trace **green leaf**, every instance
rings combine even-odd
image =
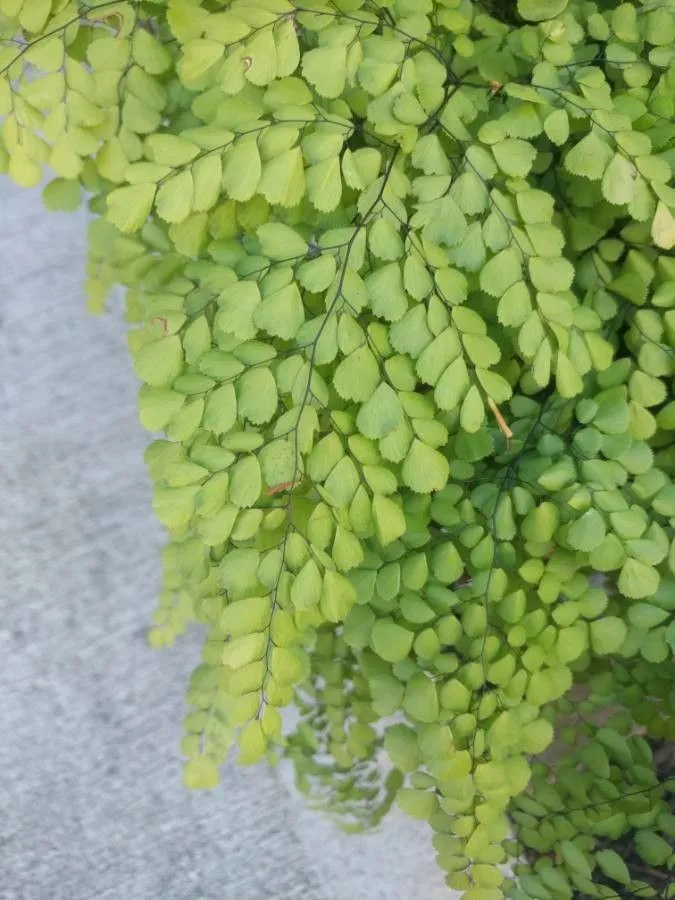
[[[336,264],[334,258],[328,255],[323,255],[317,258],[301,264],[297,270],[297,278],[301,285],[308,291],[312,293],[318,293],[327,289],[333,281],[336,270]]]
[[[347,644],[352,647],[362,649],[369,645],[372,627],[375,621],[375,616],[373,612],[368,606],[356,605],[349,612],[344,622],[343,635]],[[396,680],[385,675],[375,679],[371,679],[369,684],[374,701],[388,706],[393,703],[394,709],[397,707],[402,697],[402,688]],[[377,690],[374,688],[377,683]]]
[[[567,6],[568,0],[518,0],[517,8],[520,16],[527,21],[539,22],[554,18],[562,13]]]
[[[330,622],[342,622],[356,601],[357,597],[355,588],[347,578],[340,573],[327,569],[324,574],[321,601],[321,611],[324,617]]]
[[[369,686],[373,702],[373,708],[379,715],[386,716],[391,715],[399,709],[403,698],[404,687],[395,677],[385,674],[375,676],[369,680]],[[350,614],[359,609],[361,607],[355,607]],[[350,644],[349,640],[345,635],[345,640]],[[348,624],[345,623],[345,630]]]
[[[541,753],[549,747],[553,740],[554,734],[553,727],[546,719],[540,718],[523,726],[519,739],[520,748],[526,753],[531,754],[537,754]]]
[[[196,82],[213,66],[222,58],[225,48],[221,43],[207,39],[196,38],[187,42],[183,46],[183,52],[178,64],[178,73],[181,79],[189,87]]]
[[[258,228],[257,232],[262,248],[263,254],[274,260],[290,260],[305,256],[308,250],[307,242],[293,229],[286,225],[279,222],[268,222]]]
[[[199,146],[179,136],[168,134],[151,134],[146,140],[146,148],[149,152],[149,158],[160,164],[175,167],[183,166],[195,158],[200,152]]]
[[[183,780],[186,787],[193,790],[210,790],[216,788],[220,782],[220,777],[218,768],[214,761],[205,756],[201,755],[189,760],[185,763],[183,770]]]
[[[368,344],[363,344],[347,356],[336,369],[333,379],[333,384],[338,393],[345,399],[361,402],[367,401],[380,383],[381,373],[376,359]]]
[[[328,98],[338,98],[343,92],[345,87],[347,67],[347,46],[325,46],[310,50],[304,53],[302,59],[302,73],[306,80],[313,85],[319,95]]]
[[[253,38],[246,43],[246,62],[244,73],[247,80],[251,83],[258,86],[264,86],[273,81],[277,74],[277,50],[271,28],[259,29]]]
[[[463,401],[460,412],[460,424],[465,431],[472,434],[478,431],[482,426],[485,416],[485,410],[482,398],[476,386],[472,385],[469,389]]]
[[[282,438],[263,445],[258,456],[262,472],[263,480],[272,492],[278,491],[281,486],[294,484],[299,473],[298,461],[292,441]]]
[[[274,41],[276,48],[276,77],[280,79],[291,75],[296,70],[300,60],[300,49],[296,27],[293,17],[288,16],[279,21],[274,30]]]
[[[138,231],[145,223],[151,211],[155,197],[156,189],[155,184],[142,184],[132,186],[117,188],[107,195],[107,219],[124,233]]]
[[[224,434],[231,430],[236,422],[237,414],[237,401],[234,386],[227,384],[209,393],[206,403],[203,420],[203,426],[217,435]]]
[[[631,623],[636,627],[643,630],[648,630],[655,627],[663,622],[670,615],[668,611],[648,603],[635,603],[630,606],[628,610],[628,617]]]
[[[564,161],[565,168],[571,173],[594,181],[601,180],[613,155],[612,150],[598,135],[595,131],[591,131],[568,152]]]
[[[529,142],[515,138],[508,138],[493,146],[492,151],[498,166],[504,173],[512,177],[525,177],[529,172],[536,156],[536,150]]]
[[[360,565],[363,561],[364,557],[364,552],[360,541],[353,533],[338,525],[337,527],[332,549],[332,557],[338,569],[344,572],[349,571]]]
[[[524,323],[532,311],[532,300],[527,285],[522,281],[517,281],[508,288],[499,301],[497,312],[500,323],[507,326],[519,326]]]
[[[421,790],[412,788],[401,788],[397,793],[397,801],[403,812],[415,819],[424,820],[429,820],[432,816],[436,806],[436,802],[434,794],[430,791]]]
[[[375,494],[372,503],[372,512],[378,540],[382,546],[386,546],[399,538],[406,531],[406,520],[402,509],[395,501],[381,494]]]
[[[257,457],[253,455],[244,457],[234,464],[230,471],[230,498],[235,505],[241,508],[252,507],[259,499],[262,488],[262,480],[260,464]]]
[[[627,558],[620,571],[618,582],[618,588],[621,594],[630,599],[641,599],[653,596],[659,587],[660,576],[657,570],[652,566],[631,558]]]
[[[534,286],[537,290],[554,294],[568,290],[574,280],[574,267],[569,261],[563,258],[550,258],[530,257],[528,264],[530,277]]]
[[[427,224],[424,229],[424,236],[429,240],[451,247],[459,243],[466,232],[467,223],[466,218],[459,207],[449,195],[432,204],[433,211]]]
[[[138,28],[133,31],[132,44],[132,55],[140,67],[150,74],[156,75],[164,72],[171,66],[172,56],[158,39],[144,28]],[[104,41],[111,52],[115,49],[114,45],[120,43],[115,39],[109,38]],[[93,46],[102,42],[97,41]],[[116,65],[115,69],[121,68]]]
[[[347,148],[342,155],[342,169],[345,182],[355,190],[363,190],[375,181],[380,171],[382,160],[380,151],[369,147],[364,147],[353,151]]]
[[[615,535],[610,533],[606,537],[602,543],[591,553],[590,562],[594,569],[602,572],[611,571],[621,568],[626,558],[626,553],[623,544]]]
[[[383,382],[376,389],[372,395],[359,411],[356,421],[357,426],[363,435],[372,439],[383,438],[400,425],[403,420],[403,410],[398,396],[390,386]]]
[[[556,653],[560,661],[565,664],[572,662],[580,657],[585,652],[588,647],[588,638],[586,626],[582,623],[578,623],[568,627],[561,628],[558,633],[558,637],[556,645]]]
[[[176,334],[162,339],[144,344],[136,353],[134,357],[134,366],[137,376],[148,384],[155,387],[170,385],[180,373],[183,367],[183,353],[180,339]]]
[[[412,162],[414,166],[422,171],[427,175],[447,175],[450,171],[450,164],[437,134],[428,134],[420,137],[417,141],[412,153]]]
[[[635,847],[640,857],[647,863],[652,866],[664,867],[672,856],[673,850],[669,843],[659,835],[653,831],[645,830],[638,830],[635,835]]]
[[[544,121],[544,129],[546,134],[555,145],[560,146],[566,143],[569,137],[570,129],[568,115],[564,109],[557,109],[550,114]]]
[[[670,647],[671,651],[675,654],[675,618],[670,624],[666,630],[665,639]]]
[[[167,388],[153,388],[145,385],[140,389],[139,400],[139,418],[144,428],[152,432],[159,431],[165,428],[180,410],[185,401],[186,397]]]
[[[417,361],[416,368],[417,373],[422,380],[431,385],[436,384],[439,389],[443,371],[447,371],[448,364],[452,364],[461,354],[461,344],[456,330],[451,327],[445,329],[424,348]]]
[[[538,504],[528,512],[523,521],[521,527],[522,534],[529,542],[541,542],[546,543],[552,539],[558,527],[560,516],[558,508],[555,504],[548,501],[544,501]]]
[[[359,473],[351,457],[343,455],[326,480],[324,495],[326,500],[333,506],[340,508],[348,506],[352,500],[359,484]]]
[[[401,270],[397,261],[377,268],[366,277],[365,283],[371,298],[371,304],[374,314],[390,322],[399,321],[408,309],[408,300],[404,291]]]
[[[432,570],[436,578],[444,584],[452,584],[458,580],[464,573],[464,564],[454,544],[450,541],[445,541],[434,553],[432,559]]]
[[[397,260],[403,256],[403,244],[398,229],[391,220],[381,216],[376,219],[368,231],[368,243],[371,250],[377,257],[383,260]]]
[[[301,150],[298,146],[279,155],[265,163],[258,187],[259,192],[272,204],[277,204],[284,207],[292,207],[298,205],[302,199],[306,188],[304,169]]]
[[[305,563],[296,576],[291,589],[291,601],[296,609],[305,610],[317,605],[321,601],[322,579],[321,573],[315,561],[311,557]]]
[[[431,723],[437,720],[439,713],[439,704],[436,683],[424,673],[416,673],[409,680],[405,689],[403,703],[403,709],[412,718],[425,723]]]
[[[261,301],[260,291],[256,281],[240,281],[228,287],[219,300],[215,323],[217,328],[227,333],[232,334],[241,340],[247,340],[255,337],[257,333],[257,328],[253,320],[254,314]]]
[[[216,546],[225,542],[231,535],[239,514],[239,508],[233,505],[228,504],[213,514],[200,519],[198,527],[198,531],[206,546]],[[204,513],[204,506],[199,510],[200,514]]]
[[[386,729],[384,735],[384,748],[395,766],[402,772],[410,772],[416,769],[419,764],[419,746],[417,736],[414,730],[405,724],[393,724]]]
[[[448,481],[450,468],[448,460],[441,453],[415,438],[412,442],[402,467],[403,482],[414,491],[418,493],[429,493],[443,489]]]
[[[219,624],[221,630],[231,637],[239,637],[250,633],[263,631],[269,624],[272,605],[270,596],[264,597],[252,597],[238,600],[227,605],[220,617]]]
[[[443,298],[452,305],[461,304],[466,300],[468,293],[468,284],[466,276],[457,270],[451,267],[444,267],[435,271],[435,283]]]
[[[242,765],[250,765],[258,763],[263,759],[267,745],[267,739],[263,730],[263,723],[257,720],[253,720],[246,723],[239,734],[238,741],[239,751],[238,762]]]
[[[373,650],[384,660],[393,663],[406,659],[411,650],[414,638],[414,633],[395,622],[390,618],[381,618],[374,623],[370,637],[370,643]]]
[[[595,508],[590,508],[571,524],[567,537],[571,546],[584,552],[589,552],[599,547],[606,535],[606,524],[602,515]]]
[[[615,153],[604,173],[602,180],[602,194],[611,204],[620,205],[629,203],[633,197],[635,190],[635,180],[638,172],[632,162],[620,153]]]
[[[238,412],[241,417],[256,425],[260,425],[270,421],[277,409],[278,402],[277,385],[269,368],[263,367],[249,369],[241,375],[236,384],[236,399]]]
[[[269,334],[288,340],[294,337],[304,321],[304,310],[300,293],[296,283],[291,283],[267,295],[253,311],[253,320],[258,327],[264,330]]]
[[[256,142],[247,140],[239,140],[230,148],[224,156],[222,177],[222,186],[227,196],[234,200],[242,202],[250,200],[255,194],[260,183],[262,171],[262,164],[258,147]]]
[[[656,246],[668,250],[675,248],[675,217],[668,207],[663,202],[659,202],[653,220],[651,230],[651,235]]]
[[[480,285],[482,290],[494,297],[502,297],[509,288],[522,280],[522,266],[520,256],[516,248],[509,248],[498,253],[490,259],[480,272]]]
[[[566,865],[572,873],[591,880],[592,875],[590,866],[583,852],[571,840],[565,840],[560,843],[559,850]]]
[[[82,190],[79,181],[60,178],[54,178],[45,186],[42,192],[42,199],[47,209],[69,212],[72,212],[79,208],[82,197]]]
[[[192,175],[189,170],[183,170],[160,185],[157,191],[156,206],[158,215],[168,223],[181,223],[189,216],[192,210],[194,189]]]
[[[624,621],[614,616],[606,616],[590,623],[590,629],[591,645],[594,652],[600,655],[605,655],[617,653],[625,640],[627,633],[627,628]]]
[[[186,525],[192,517],[194,511],[196,496],[200,489],[200,485],[189,485],[175,488],[156,488],[153,497],[153,508],[160,521],[169,529],[178,529]]]
[[[314,207],[321,212],[331,212],[339,206],[342,194],[342,181],[340,167],[340,159],[338,155],[329,159],[323,160],[309,167],[306,174],[306,185],[308,198]]]
[[[233,669],[240,669],[263,656],[266,645],[266,635],[262,632],[254,632],[241,635],[226,642],[223,647],[221,657],[222,664]]]
[[[472,695],[468,688],[458,679],[450,679],[443,684],[440,693],[440,701],[443,708],[457,714],[467,712],[470,707]]]
[[[565,354],[559,351],[556,360],[556,386],[560,395],[565,398],[577,396],[583,389],[583,382],[580,375]]]

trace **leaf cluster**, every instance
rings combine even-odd
[[[439,865],[465,900],[549,900],[657,896],[606,842],[629,834],[644,866],[673,870],[673,781],[654,765],[649,740],[675,741],[675,401],[675,189],[675,8],[671,0],[520,0],[513,4],[462,0],[0,0],[0,169],[27,188],[53,173],[42,194],[49,209],[72,210],[87,201],[92,217],[87,288],[91,310],[101,310],[112,285],[125,285],[130,352],[140,381],[140,422],[157,436],[145,452],[158,517],[168,531],[162,590],[149,639],[155,647],[170,644],[194,620],[206,628],[202,660],[190,677],[184,735],[185,782],[196,789],[216,786],[219,767],[234,746],[245,765],[285,755],[295,763],[299,787],[351,829],[374,827],[395,800],[410,815],[430,822]],[[301,715],[295,732],[285,735],[280,710],[293,703]],[[510,880],[502,864],[522,857]]]

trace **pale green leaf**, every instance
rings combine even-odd
[[[176,334],[162,339],[146,343],[134,354],[134,366],[137,376],[150,385],[157,387],[171,384],[180,373],[183,366],[183,353],[180,339]]]
[[[257,425],[270,421],[276,411],[278,403],[277,386],[274,378],[269,368],[265,367],[248,368],[238,379],[236,385],[236,393],[238,413],[243,418]]]
[[[287,340],[293,338],[297,333],[304,320],[304,310],[300,293],[296,283],[293,282],[268,295],[257,305],[253,313],[253,320],[258,328],[265,330],[268,334],[277,336]]]
[[[311,50],[303,54],[302,63],[302,71],[304,76],[316,89],[321,96],[332,98],[337,97],[341,94],[344,88],[346,73],[346,57],[347,49],[343,46],[323,47]]]
[[[222,58],[225,49],[223,44],[213,40],[200,38],[196,38],[184,44],[182,50],[182,54],[177,67],[179,77],[189,87],[199,80],[213,66]]]
[[[125,233],[138,231],[145,223],[151,211],[155,197],[156,189],[155,184],[142,184],[114,189],[107,197],[107,219]]]
[[[261,225],[257,232],[262,248],[263,254],[274,260],[280,260],[293,259],[305,256],[308,250],[307,242],[294,229],[280,222],[271,222]]]
[[[509,138],[493,146],[492,151],[498,166],[504,173],[512,177],[524,177],[529,173],[536,155],[536,150],[529,142],[515,138]]]
[[[258,187],[259,192],[272,204],[278,204],[285,207],[293,207],[300,203],[306,189],[305,176],[301,151],[299,147],[295,147],[266,162],[264,166]],[[231,192],[232,199],[237,199]]]
[[[567,154],[564,161],[565,168],[573,174],[595,181],[600,180],[613,156],[612,150],[598,135],[595,131],[591,131],[586,137],[582,138]]]
[[[227,196],[236,201],[246,201],[251,199],[258,189],[261,180],[262,164],[258,147],[256,141],[238,140],[225,154],[223,163],[222,186]]]
[[[590,623],[590,629],[591,645],[594,652],[601,655],[617,653],[627,636],[627,626],[623,620],[613,616],[605,616]]]
[[[606,532],[606,523],[601,514],[595,508],[590,508],[579,518],[573,522],[568,531],[568,540],[572,547],[585,552],[589,552],[597,548],[605,538]]]
[[[180,167],[190,162],[199,154],[200,148],[195,144],[179,136],[168,134],[152,134],[145,140],[146,148],[149,152],[148,157],[159,164],[174,167]]]
[[[527,21],[539,22],[554,18],[562,13],[567,6],[568,0],[518,0],[517,8],[520,16]]]
[[[390,386],[382,382],[359,411],[356,421],[357,427],[367,437],[375,439],[383,438],[397,427],[403,420],[403,410],[398,396]]]
[[[183,170],[160,185],[157,191],[156,206],[158,215],[168,223],[181,223],[188,217],[193,207],[193,184],[192,173],[188,170]]]
[[[440,490],[447,484],[450,469],[449,462],[444,455],[416,438],[412,442],[403,464],[402,469],[403,482],[414,491],[418,493],[429,493]]]
[[[390,618],[377,619],[373,626],[370,637],[371,647],[381,658],[389,662],[397,662],[406,658],[411,650],[414,638],[414,633],[395,622]]]
[[[619,205],[630,203],[635,191],[635,180],[637,176],[637,171],[633,163],[622,154],[617,152],[605,170],[601,184],[603,196],[612,204]]]
[[[306,174],[306,185],[308,198],[315,208],[322,212],[330,212],[336,209],[340,203],[342,192],[342,182],[339,155],[333,157],[317,163],[309,167]],[[297,177],[300,182],[301,178],[298,171]],[[284,205],[294,205],[294,203],[288,203]]]
[[[652,566],[629,557],[623,565],[620,572],[618,582],[618,589],[623,596],[630,599],[641,599],[653,596],[659,587],[660,576],[657,570]]]

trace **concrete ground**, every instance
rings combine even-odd
[[[124,328],[119,309],[98,320],[84,311],[85,213],[68,216],[44,211],[37,191],[21,191],[3,177],[0,181],[0,761],[0,900],[369,900],[450,900],[433,862],[429,833],[395,810],[376,836],[345,836],[317,814],[306,810],[286,768],[225,769],[222,786],[213,793],[188,794],[181,785],[179,742],[186,678],[200,651],[196,631],[167,652],[149,650],[143,638],[159,585],[159,550],[164,539],[151,511],[149,482],[141,459],[146,437],[136,419],[136,385],[124,344]]]

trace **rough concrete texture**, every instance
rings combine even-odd
[[[158,590],[161,531],[153,516],[142,453],[146,438],[136,419],[136,385],[124,343],[124,326],[118,308],[100,320],[86,315],[81,285],[84,277],[85,213],[69,216],[45,213],[37,192],[22,191],[0,179],[0,798],[0,900],[412,900],[449,900],[433,861],[429,834],[395,811],[375,837],[347,837],[306,807],[293,788],[288,770],[225,768],[222,787],[214,793],[188,794],[181,785],[179,743],[185,680],[199,653],[199,635],[196,631],[170,650],[157,654],[146,646],[144,634]]]

